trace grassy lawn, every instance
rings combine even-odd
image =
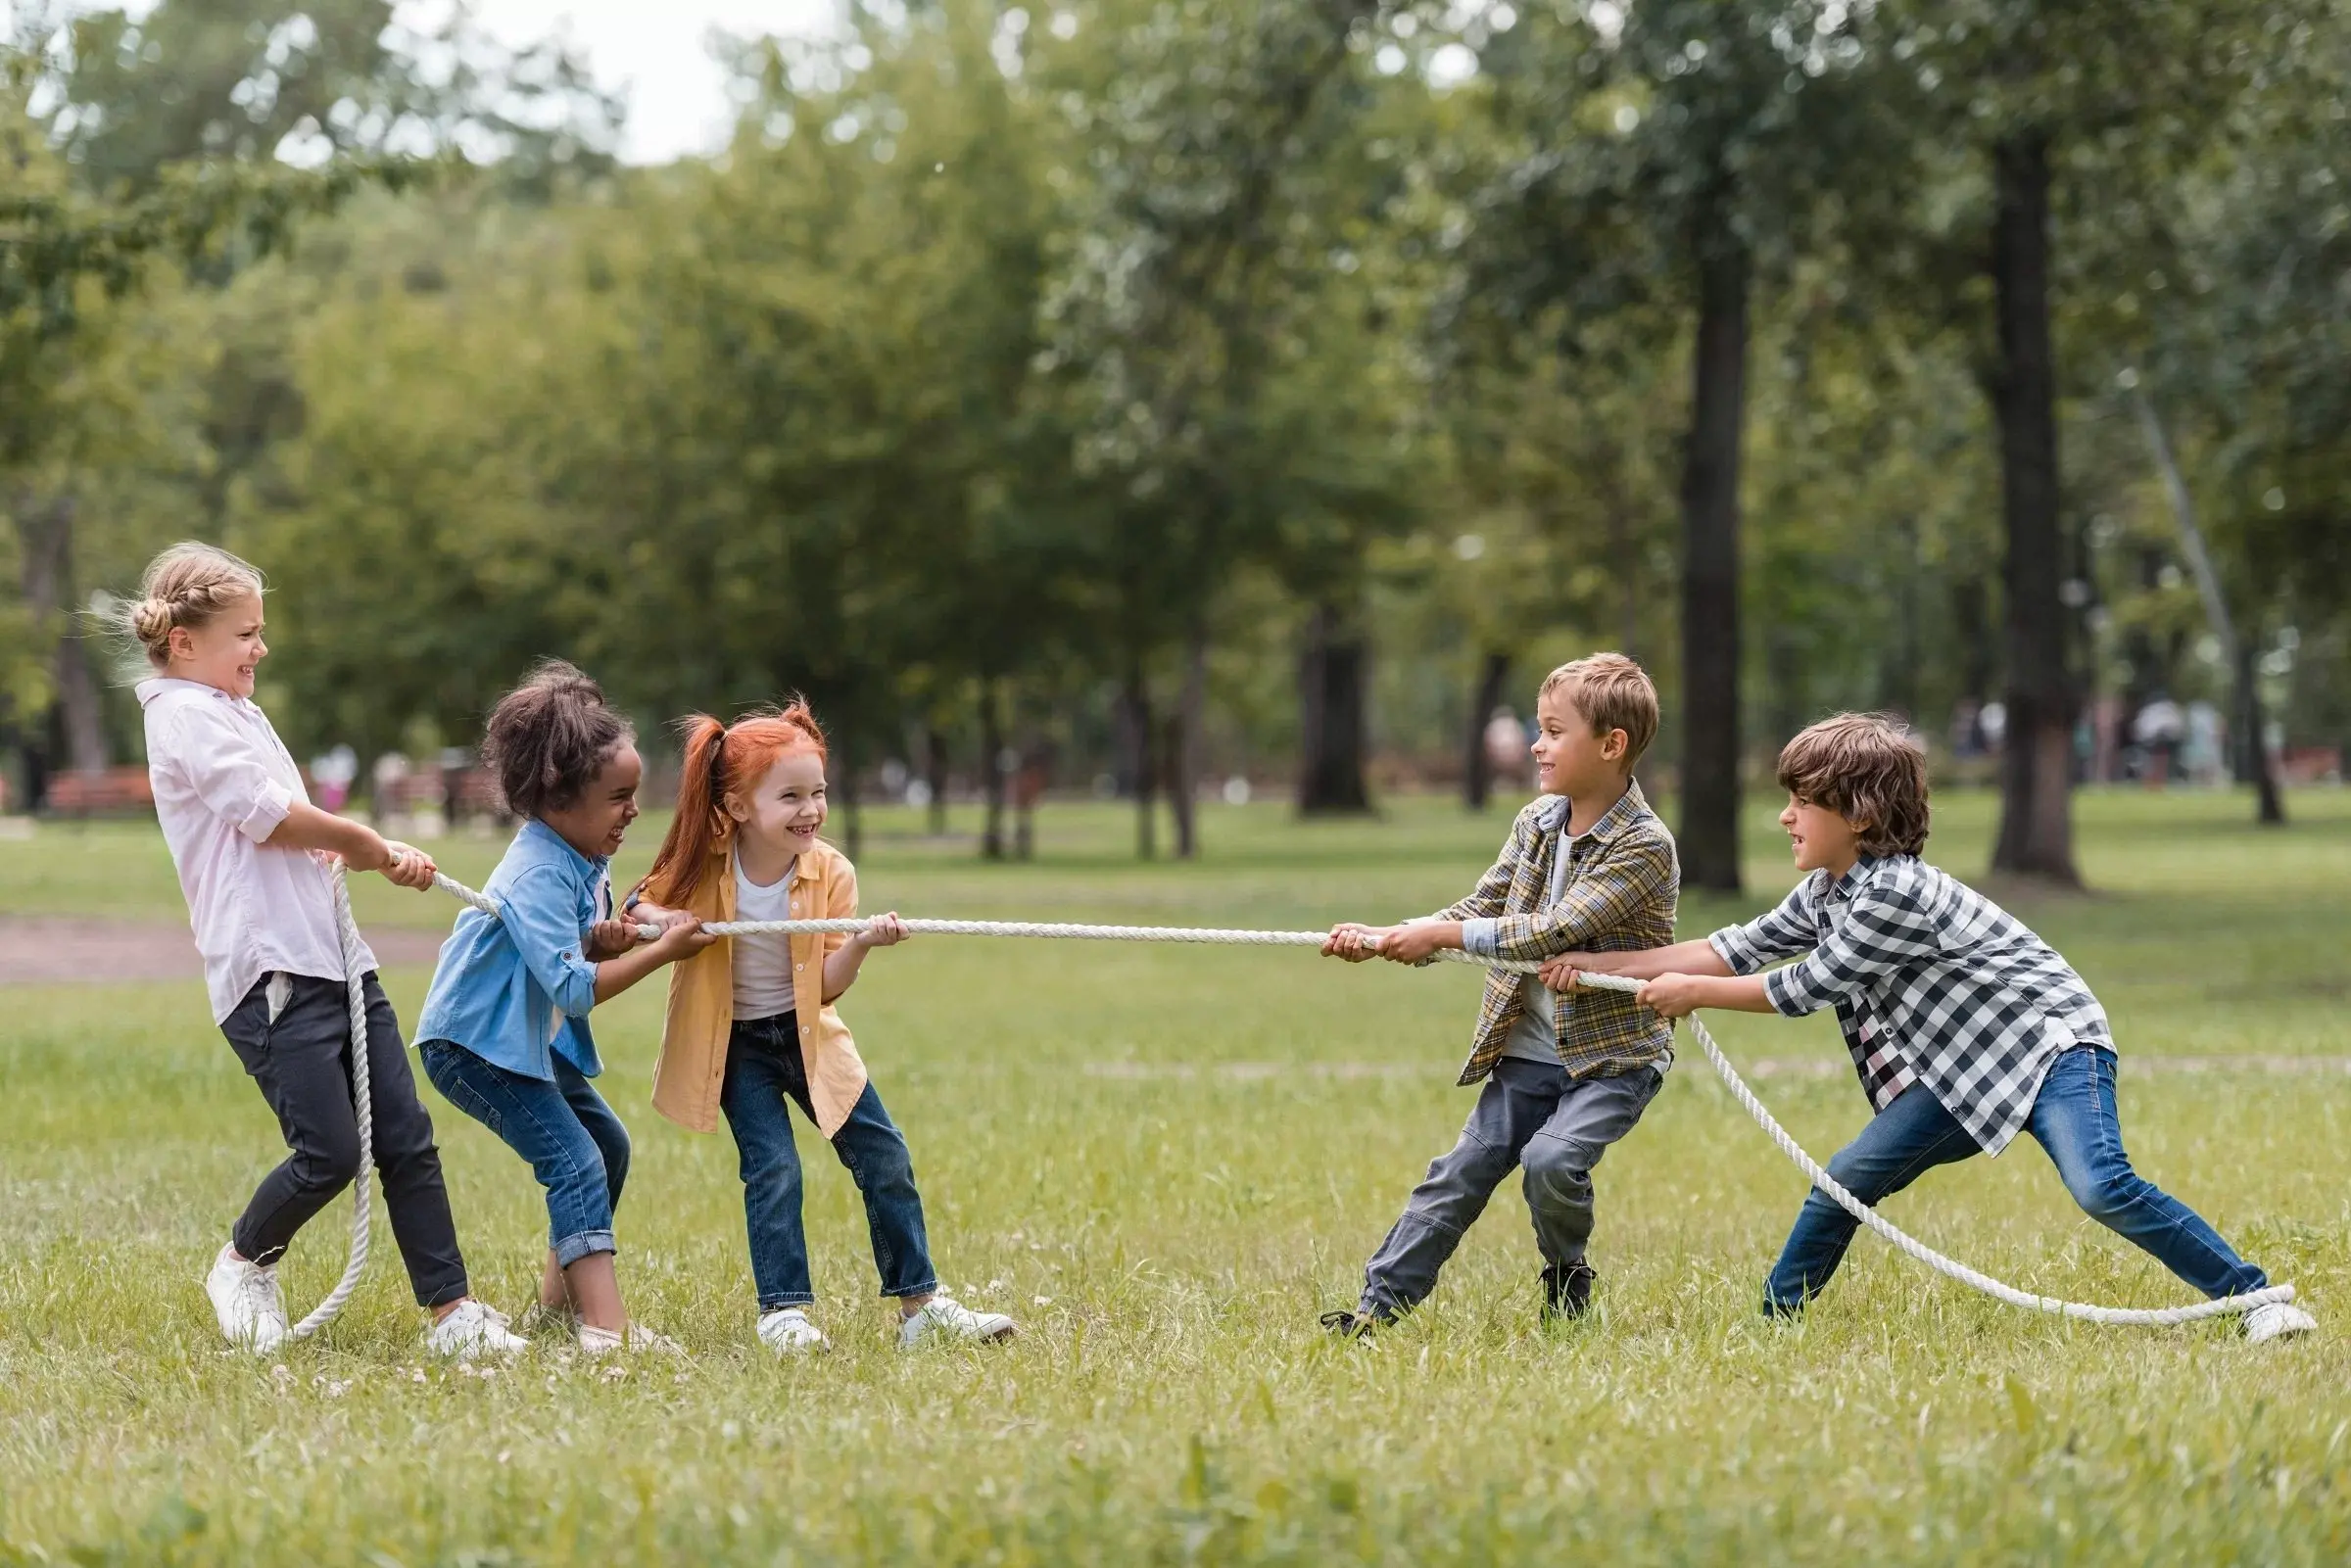
[[[389,1240],[344,1318],[273,1366],[222,1352],[197,1280],[254,1181],[281,1151],[270,1119],[209,1021],[198,982],[0,990],[0,1562],[1080,1561],[1684,1562],[2339,1562],[2351,1555],[2351,1086],[2341,1010],[2351,979],[2351,797],[2299,794],[2287,832],[2257,832],[2243,798],[2092,793],[2079,804],[2088,896],[2013,904],[2077,962],[2116,1018],[2133,1156],[2319,1310],[2318,1337],[2253,1350],[2223,1324],[2169,1331],[2070,1326],[2002,1308],[1862,1240],[1838,1284],[1800,1327],[1768,1328],[1753,1313],[1761,1278],[1802,1195],[1801,1181],[1688,1053],[1639,1131],[1601,1167],[1600,1309],[1582,1325],[1537,1329],[1535,1256],[1514,1183],[1503,1190],[1425,1309],[1373,1347],[1327,1343],[1314,1315],[1353,1301],[1363,1260],[1471,1103],[1453,1083],[1475,1002],[1473,973],[1346,969],[1297,952],[930,940],[875,957],[844,1011],[918,1161],[936,1258],[952,1289],[1025,1321],[1010,1348],[903,1356],[888,1348],[854,1189],[811,1131],[801,1136],[827,1356],[780,1365],[756,1347],[733,1144],[665,1123],[648,1105],[661,992],[650,984],[599,1015],[608,1095],[637,1137],[620,1268],[635,1312],[687,1343],[692,1359],[591,1370],[548,1345],[489,1377],[425,1363]],[[1507,821],[1408,800],[1375,823],[1299,826],[1277,807],[1209,808],[1200,864],[1134,867],[1123,812],[1051,806],[1036,865],[988,869],[889,812],[868,814],[867,904],[910,913],[1293,927],[1422,911],[1469,884]],[[1889,1210],[1926,1240],[2014,1283],[2082,1300],[2167,1306],[2184,1289],[2074,1210],[2037,1146],[1934,1173]],[[181,919],[169,866],[152,827],[55,828],[0,846],[0,910]],[[509,1309],[528,1299],[545,1240],[545,1211],[524,1166],[429,1090],[476,1288]],[[1835,1034],[1828,1020],[1719,1019],[1715,1030],[1791,1130],[1824,1158],[1866,1113]],[[1748,902],[1685,901],[1685,934],[1762,906],[1792,879],[1766,814],[1754,816]],[[341,1267],[345,1208],[308,1231],[284,1270],[290,1307],[306,1311]],[[1940,812],[1934,852],[1963,874],[1984,866],[1991,803],[1958,795]],[[367,923],[446,926],[450,904],[364,886]],[[477,885],[500,846],[461,838],[432,847]],[[386,976],[405,1020],[414,1018],[427,974]]]

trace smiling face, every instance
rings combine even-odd
[[[728,812],[745,838],[769,853],[794,857],[813,848],[829,812],[824,760],[813,745],[794,747],[778,756],[748,794],[730,792],[726,803]]]
[[[576,799],[562,806],[543,808],[539,818],[581,854],[592,858],[615,856],[624,842],[626,831],[640,814],[637,796],[642,778],[642,761],[634,745],[624,742],[610,752]]]
[[[255,690],[256,667],[269,653],[264,639],[264,611],[260,594],[247,594],[232,601],[199,627],[175,627],[170,631],[165,673],[171,677],[205,684],[239,697],[250,698]]]
[[[1858,861],[1860,836],[1868,825],[1852,823],[1831,808],[1810,802],[1792,792],[1778,820],[1790,836],[1795,864],[1800,871],[1827,870],[1833,876],[1842,877]]]
[[[1537,710],[1538,734],[1530,748],[1536,761],[1538,789],[1546,793],[1574,796],[1600,793],[1620,783],[1628,739],[1624,731],[1612,728],[1604,735],[1595,734],[1595,727],[1574,706],[1569,686],[1561,685],[1540,695]]]

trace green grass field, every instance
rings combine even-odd
[[[1581,1325],[1537,1328],[1534,1250],[1514,1183],[1503,1191],[1424,1311],[1371,1347],[1325,1341],[1315,1314],[1353,1302],[1363,1259],[1471,1103],[1453,1083],[1474,1005],[1473,972],[1346,968],[1305,953],[932,939],[875,957],[844,1010],[915,1154],[947,1284],[1025,1322],[1009,1348],[902,1356],[889,1349],[852,1185],[803,1128],[826,1356],[780,1365],[757,1348],[732,1142],[672,1127],[648,1103],[660,998],[652,984],[599,1015],[608,1093],[637,1137],[620,1267],[634,1311],[687,1343],[692,1359],[591,1370],[547,1345],[488,1376],[427,1363],[388,1241],[352,1308],[319,1341],[264,1364],[221,1349],[198,1279],[278,1140],[192,982],[0,989],[0,1562],[535,1563],[579,1560],[774,1562],[2340,1562],[2351,1554],[2351,796],[2297,795],[2289,832],[2258,833],[2243,799],[2114,794],[2080,802],[2087,898],[2015,902],[2100,991],[2122,1039],[2125,1128],[2139,1168],[2197,1207],[2322,1315],[2319,1336],[2256,1350],[2220,1324],[2170,1330],[2082,1328],[2013,1311],[1924,1272],[1870,1239],[1805,1323],[1766,1327],[1753,1306],[1803,1185],[1692,1054],[1601,1174],[1600,1309]],[[1050,807],[1037,865],[988,869],[877,812],[863,867],[868,906],[915,913],[1301,927],[1419,912],[1466,887],[1505,828],[1435,802],[1402,802],[1380,823],[1299,826],[1274,807],[1210,809],[1201,864],[1135,868],[1116,810]],[[2037,1146],[1934,1173],[1889,1211],[1926,1240],[2015,1283],[2079,1299],[2168,1306],[2184,1290],[2073,1209]],[[0,847],[0,910],[179,920],[182,907],[153,826],[55,830]],[[476,1288],[509,1309],[527,1301],[545,1243],[544,1208],[524,1166],[429,1090]],[[1720,1018],[1715,1031],[1791,1129],[1824,1158],[1867,1113],[1829,1019]],[[1760,906],[1793,879],[1766,815],[1754,816],[1750,903],[1685,902],[1686,934]],[[341,1267],[345,1208],[309,1231],[285,1269],[289,1306],[307,1310]],[[1963,874],[1985,865],[1991,804],[1963,795],[1942,811],[1933,850]],[[446,926],[448,902],[365,887],[364,921]],[[479,883],[496,843],[436,844],[452,873]],[[387,976],[404,1019],[413,1019],[427,974]]]

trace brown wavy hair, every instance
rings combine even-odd
[[[684,757],[675,814],[642,888],[646,897],[666,908],[686,907],[700,892],[717,855],[731,844],[737,824],[728,809],[728,800],[752,787],[782,756],[798,749],[813,749],[821,760],[830,757],[824,732],[807,703],[796,695],[784,707],[753,712],[729,726],[706,714],[694,714],[679,722]]]
[[[1777,782],[1799,799],[1829,809],[1861,828],[1858,843],[1862,852],[1873,856],[1920,854],[1930,832],[1930,812],[1926,750],[1918,736],[1898,719],[1876,713],[1841,713],[1813,724],[1790,740],[1779,755]]]

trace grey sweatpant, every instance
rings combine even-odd
[[[1662,1084],[1662,1074],[1650,1067],[1614,1076],[1573,1079],[1564,1069],[1511,1056],[1498,1061],[1453,1150],[1435,1160],[1367,1266],[1360,1311],[1383,1318],[1408,1310],[1430,1294],[1440,1270],[1511,1170],[1523,1165],[1523,1186],[1539,1251],[1549,1265],[1581,1263],[1594,1222],[1593,1171],[1607,1148],[1629,1133]]]

